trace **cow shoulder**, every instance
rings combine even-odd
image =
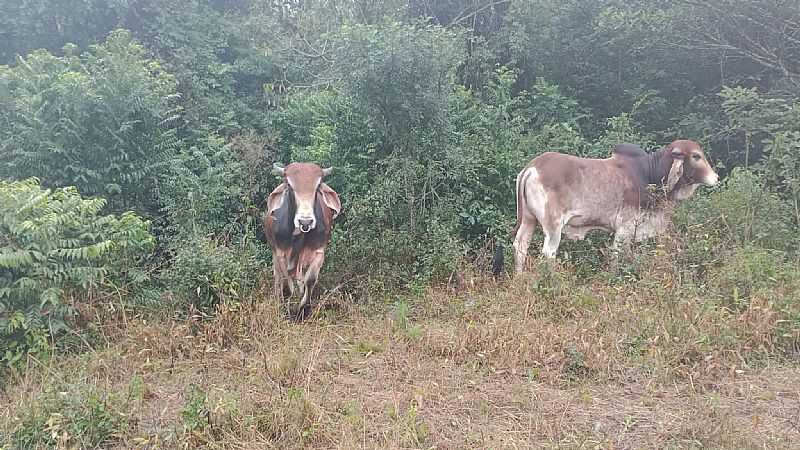
[[[288,195],[288,186],[284,183],[280,183],[272,192],[269,196],[267,202],[267,211],[264,221],[264,228],[269,241],[274,245],[281,248],[287,248],[292,244],[294,231],[293,220],[294,208],[292,195]]]

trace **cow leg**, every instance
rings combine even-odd
[[[637,224],[634,220],[623,224],[615,231],[613,240],[611,246],[612,251],[616,254],[618,254],[623,251],[627,252],[630,248],[633,241],[636,240],[637,228]]]
[[[276,299],[282,302],[283,298],[283,291],[284,281],[281,272],[278,267],[278,262],[273,260],[273,293]]]
[[[529,246],[530,244],[530,239],[537,224],[537,219],[524,213],[514,239],[513,245],[514,251],[515,267],[517,273],[524,271]]]
[[[317,249],[308,264],[304,277],[301,281],[301,288],[302,298],[300,303],[298,315],[302,318],[306,317],[311,313],[312,296],[317,283],[319,274],[325,258],[323,249]]]
[[[615,235],[611,245],[611,249],[615,252],[618,253],[622,251],[626,251],[630,248],[632,243],[630,238],[622,233],[618,232]]]
[[[274,284],[273,288],[275,297],[280,301],[293,295],[293,288],[287,268],[287,264],[285,252],[278,250],[273,250],[273,270]]]
[[[553,220],[550,220],[548,225],[542,224],[543,230],[545,236],[542,249],[542,255],[548,259],[554,259],[560,244],[564,222],[565,221],[561,218]]]

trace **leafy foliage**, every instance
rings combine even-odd
[[[797,252],[800,132],[797,112],[795,42],[777,29],[758,26],[766,16],[789,32],[796,28],[797,11],[789,6],[761,0],[744,4],[726,0],[717,5],[685,0],[673,2],[626,0],[600,2],[539,0],[499,2],[481,1],[296,2],[136,0],[122,2],[27,0],[20,6],[9,5],[0,21],[8,39],[0,47],[0,59],[13,64],[0,70],[0,176],[13,179],[37,175],[45,186],[78,185],[82,194],[107,198],[112,210],[132,208],[155,219],[161,281],[174,293],[202,307],[244,295],[270,258],[264,245],[255,241],[265,198],[277,181],[268,173],[272,162],[311,161],[336,167],[328,182],[341,194],[345,213],[338,219],[323,283],[365,278],[385,288],[416,287],[447,278],[468,259],[474,259],[497,241],[507,241],[514,221],[514,179],[520,168],[539,153],[553,151],[591,157],[606,157],[612,145],[625,140],[652,150],[680,136],[700,140],[723,175],[732,174],[726,185],[686,206],[679,220],[687,236],[687,252],[703,271],[714,266],[722,253],[708,260],[701,248],[723,253],[727,246],[765,248],[791,260]],[[593,237],[587,243],[564,243],[576,270],[590,274],[602,265]],[[781,219],[761,224],[761,213]],[[781,47],[781,55],[763,51]]]
[[[334,91],[292,97],[285,110],[276,119],[276,126],[294,128],[281,143],[292,152],[284,157],[289,160],[308,159],[338,168],[328,183],[337,188],[344,201],[345,215],[339,225],[348,247],[333,247],[331,261],[363,261],[358,267],[406,262],[407,266],[393,273],[386,273],[386,278],[405,283],[417,278],[424,280],[445,267],[423,255],[440,254],[442,260],[455,261],[462,252],[462,244],[449,245],[457,212],[453,178],[465,162],[439,129],[452,127],[448,101],[455,85],[455,71],[461,50],[455,34],[441,28],[422,24],[407,25],[390,21],[379,26],[345,26],[335,35],[337,67],[334,74],[340,82]]]
[[[739,153],[732,155],[738,160],[743,162],[745,166],[753,165],[763,175],[769,186],[779,192],[793,204],[794,210],[790,215],[794,217],[795,224],[800,225],[800,157],[800,129],[798,125],[800,117],[800,105],[797,100],[761,94],[755,88],[726,88],[719,94],[723,100],[722,105],[727,121],[724,131],[729,136],[743,138],[744,144]]]
[[[44,49],[57,52],[66,42],[72,42],[82,46],[89,45],[109,31],[116,24],[126,2],[98,0],[70,0],[66,1],[48,0],[23,0],[0,2],[0,28],[2,32],[4,44],[0,48],[0,64],[10,63],[17,55],[24,55],[35,49]]]
[[[46,348],[45,337],[64,331],[72,309],[65,300],[76,292],[89,292],[97,290],[107,283],[124,283],[129,280],[141,279],[141,259],[153,250],[155,240],[148,230],[148,223],[129,211],[120,215],[102,215],[101,211],[105,205],[104,199],[83,199],[74,188],[42,189],[35,179],[16,182],[0,181],[0,269],[0,345],[0,361],[5,365],[15,365],[28,350],[40,352]]]
[[[171,290],[197,307],[211,309],[221,301],[241,298],[254,286],[259,275],[269,260],[265,245],[255,239],[261,226],[260,218],[252,198],[263,197],[269,192],[262,186],[261,177],[252,173],[261,170],[266,171],[266,157],[260,142],[241,136],[229,143],[217,136],[208,136],[205,140],[178,154],[174,165],[168,169],[172,182],[162,187],[160,194],[166,219],[162,233],[162,244],[170,257],[169,266],[160,275],[160,280]]]
[[[226,244],[215,241],[201,235],[195,235],[174,249],[175,253],[170,266],[161,274],[160,279],[175,293],[199,309],[210,311],[219,303],[231,300],[241,300],[255,284],[265,266],[264,262],[254,245],[246,241],[237,245]]]
[[[111,34],[106,42],[96,46],[81,56],[74,55],[76,48],[69,45],[65,47],[66,56],[57,57],[43,50],[33,52],[12,68],[0,68],[0,119],[5,125],[0,131],[0,175],[14,179],[45,175],[44,181],[47,186],[76,185],[83,194],[106,196],[115,210],[133,207],[142,209],[154,204],[153,194],[156,180],[177,148],[178,96],[174,78],[163,71],[158,62],[147,58],[143,47],[132,40],[129,32],[120,30]]]
[[[762,292],[768,292],[776,286],[786,286],[786,288],[796,290],[800,288],[800,274],[795,266],[785,261],[783,252],[747,245],[735,248],[728,255],[724,265],[718,267],[708,276],[715,292],[727,299],[734,306],[747,305],[750,298]]]
[[[721,264],[737,249],[755,247],[767,251],[771,250],[780,257],[797,257],[800,242],[791,204],[776,194],[768,190],[757,174],[743,169],[736,169],[723,183],[722,187],[707,196],[700,197],[689,203],[682,205],[676,220],[686,243],[688,262],[698,264],[705,268]]]

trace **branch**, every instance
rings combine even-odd
[[[467,10],[462,11],[455,19],[448,24],[446,28],[450,28],[455,25],[468,19],[476,16],[483,11],[489,8],[510,2],[510,0],[498,0],[491,3],[485,5],[466,15],[463,15]]]
[[[730,10],[721,5],[711,2],[692,0],[677,0],[684,4],[724,20],[716,30],[710,30],[703,24],[695,24],[693,33],[701,39],[685,38],[689,42],[694,42],[701,45],[701,48],[731,51],[744,57],[766,68],[777,71],[793,83],[800,77],[800,73],[793,67],[787,67],[785,55],[798,47],[800,40],[794,36],[798,31],[798,25],[789,18],[775,16],[773,9],[768,10],[754,5],[749,5],[747,10],[739,12]],[[765,35],[761,36],[753,30],[765,31]]]

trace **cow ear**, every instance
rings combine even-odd
[[[674,159],[667,178],[667,183],[666,187],[668,192],[672,192],[678,183],[683,174],[684,170],[683,166],[684,160],[681,158]]]
[[[286,183],[281,183],[275,188],[269,196],[267,202],[267,207],[268,213],[271,213],[278,209],[282,206],[285,196],[284,194],[286,190]]]
[[[322,195],[324,203],[329,208],[334,211],[333,218],[334,219],[340,214],[341,210],[341,202],[339,197],[337,193],[325,183],[320,183],[320,192]]]

